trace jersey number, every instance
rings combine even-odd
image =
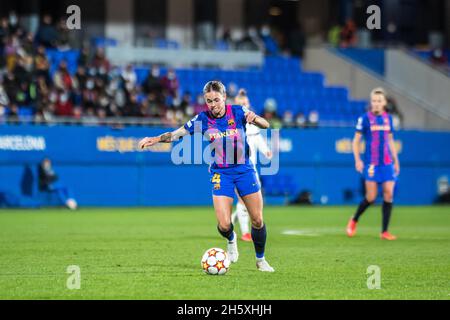
[[[216,173],[215,173],[212,179],[212,183],[216,183],[220,184],[221,180],[220,178],[220,174]]]

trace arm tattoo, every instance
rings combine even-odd
[[[180,128],[172,132],[168,132],[161,135],[160,138],[160,143],[170,143],[177,140],[190,133],[183,127]]]
[[[167,143],[172,142],[172,133],[170,132],[166,133],[165,133],[160,136],[160,143]]]

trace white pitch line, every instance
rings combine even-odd
[[[319,234],[303,230],[286,230],[281,233],[284,235],[299,236],[303,236],[312,237],[319,236]]]

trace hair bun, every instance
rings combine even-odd
[[[245,89],[240,89],[238,93],[239,96],[247,96],[247,93]]]

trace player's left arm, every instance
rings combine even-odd
[[[398,175],[400,172],[400,164],[396,147],[395,145],[394,136],[391,132],[389,135],[389,148],[390,148],[394,163],[394,169],[396,174]]]
[[[252,124],[260,128],[261,129],[268,129],[270,126],[269,122],[265,119],[262,117],[255,114],[254,112],[245,109],[244,107],[244,112],[245,118],[247,123]]]

